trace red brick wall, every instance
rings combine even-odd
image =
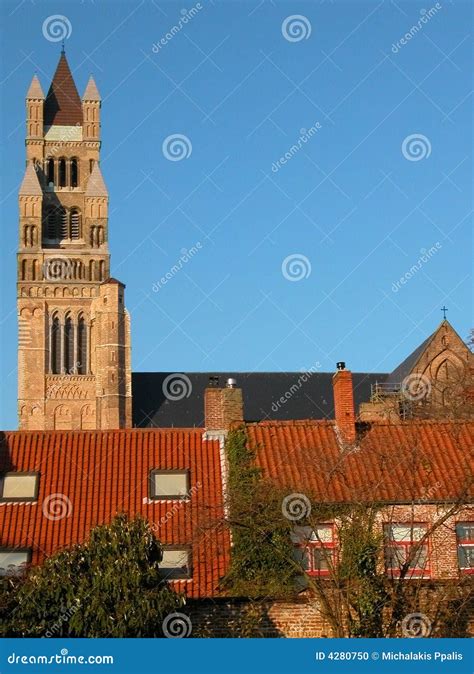
[[[333,376],[333,387],[335,410],[335,418],[336,426],[340,433],[343,442],[352,443],[356,440],[355,417],[355,413],[353,392],[352,373],[348,370],[340,370]]]
[[[243,422],[243,407],[242,390],[238,388],[216,388],[210,387],[205,389],[205,426],[207,430],[228,430],[233,422]]]

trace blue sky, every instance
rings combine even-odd
[[[333,370],[337,360],[345,360],[353,371],[390,371],[440,323],[443,303],[449,308],[448,317],[464,339],[472,323],[472,85],[471,62],[472,2],[439,2],[238,1],[190,3],[166,2],[2,2],[2,248],[1,283],[2,397],[0,428],[16,428],[16,302],[17,192],[24,169],[24,96],[35,70],[46,93],[59,56],[60,44],[46,39],[42,27],[50,15],[63,15],[73,28],[65,48],[80,94],[92,72],[102,95],[102,169],[110,194],[110,239],[113,275],[127,284],[127,304],[132,316],[133,370],[140,371],[298,370],[320,364],[322,370]],[[185,158],[172,162],[163,150],[164,140],[176,134],[184,136]],[[170,271],[183,253],[195,246],[198,252],[176,273]],[[168,40],[166,35],[193,6],[194,16]],[[159,284],[168,271],[169,281]]]

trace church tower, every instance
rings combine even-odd
[[[35,74],[26,96],[26,169],[19,193],[19,237],[17,290],[19,329],[18,354],[18,400],[19,428],[23,430],[78,429],[113,429],[131,426],[130,320],[124,305],[124,285],[110,276],[110,258],[108,244],[108,193],[100,168],[100,117],[101,99],[94,80],[90,78],[81,101],[63,51],[46,98]]]

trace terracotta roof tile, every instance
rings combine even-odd
[[[257,462],[267,476],[273,479],[282,487],[304,492],[318,501],[341,502],[380,500],[394,503],[427,500],[438,501],[456,499],[467,478],[472,479],[474,464],[474,422],[409,422],[397,424],[374,423],[362,429],[359,441],[352,451],[342,451],[338,444],[333,422],[308,420],[293,422],[263,422],[246,426],[251,446],[257,449]],[[474,495],[471,484],[469,495]]]
[[[193,564],[192,580],[178,583],[188,596],[195,598],[217,594],[218,579],[224,574],[228,558],[225,552],[229,544],[228,533],[214,528],[223,515],[219,446],[218,441],[204,441],[202,429],[156,430],[90,431],[88,432],[9,432],[4,434],[0,450],[0,465],[2,470],[38,470],[41,474],[37,502],[31,504],[7,503],[0,504],[0,547],[24,547],[32,549],[32,562],[36,564],[59,549],[85,540],[93,526],[110,521],[117,512],[144,515],[155,527],[159,539],[166,545],[192,545],[194,560],[202,560],[202,564]],[[179,510],[170,511],[176,501],[148,501],[148,485],[149,473],[152,468],[171,469],[190,469],[190,487],[196,486],[189,501],[179,502]],[[70,515],[58,520],[48,519],[42,512],[46,497],[61,493],[71,504]],[[165,516],[169,517],[164,527],[159,521]]]

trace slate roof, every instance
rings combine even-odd
[[[296,422],[266,422],[246,426],[250,445],[257,449],[257,462],[265,474],[290,493],[301,492],[314,502],[371,502],[378,500],[392,504],[400,503],[456,501],[465,488],[467,498],[473,499],[474,422],[448,422],[426,421],[391,424],[379,422],[360,426],[361,435],[353,450],[342,452],[338,443],[333,422],[308,420]]]
[[[156,536],[166,545],[192,545],[192,580],[172,581],[176,590],[185,592],[188,597],[214,596],[219,578],[224,574],[228,564],[229,542],[227,533],[215,525],[222,520],[222,484],[218,441],[203,441],[203,429],[141,430],[62,432],[19,431],[0,434],[0,471],[40,471],[38,500],[32,503],[0,503],[0,548],[32,548],[32,563],[37,564],[57,550],[86,539],[91,528],[98,524],[109,522],[117,512],[125,512],[132,516],[139,513],[156,525]],[[192,494],[189,501],[149,501],[148,485],[150,469],[189,469]],[[43,513],[46,497],[60,494],[70,500],[70,515],[56,520],[46,517]]]
[[[61,53],[60,59],[48,92],[45,103],[44,114],[44,122],[45,126],[58,125],[67,126],[82,125],[82,104],[73,78],[65,54]]]
[[[163,391],[164,380],[173,373],[167,372],[147,373],[135,371],[132,375],[133,414],[133,425],[137,427],[199,427],[203,425],[204,391],[208,384],[210,376],[219,376],[219,385],[225,385],[226,378],[234,378],[243,391],[244,411],[244,421],[307,419],[330,419],[334,417],[334,407],[332,379],[334,373],[310,373],[305,382],[301,372],[279,373],[250,372],[202,373],[182,373],[190,382],[190,395],[179,400],[168,400]],[[386,380],[387,373],[353,373],[354,397],[356,407],[370,398],[372,384]],[[278,401],[284,396],[283,403]]]

